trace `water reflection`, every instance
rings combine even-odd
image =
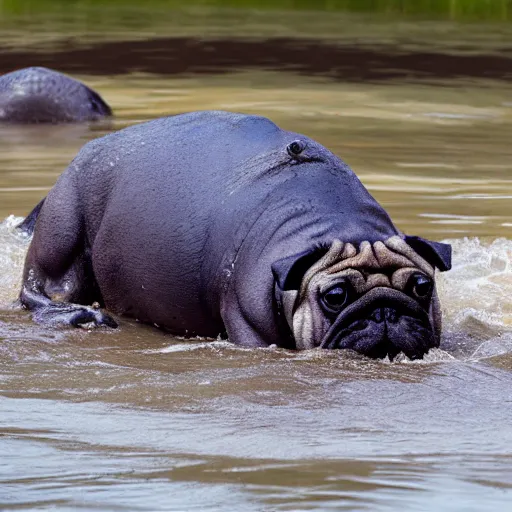
[[[0,72],[7,72],[13,69],[39,65],[75,74],[89,74],[105,76],[122,75],[138,72],[162,75],[177,75],[195,73],[211,75],[247,69],[289,71],[305,76],[319,76],[342,82],[374,82],[402,79],[427,81],[480,78],[491,79],[505,79],[509,76],[511,61],[507,48],[500,47],[489,49],[489,54],[466,52],[454,55],[445,51],[428,50],[424,48],[396,47],[386,44],[372,46],[359,44],[341,44],[336,40],[302,39],[296,34],[291,37],[277,37],[254,40],[225,38],[179,37],[123,41],[96,42],[87,46],[75,45],[36,53],[22,49],[11,48],[0,62]],[[451,118],[449,114],[433,112],[426,115]]]

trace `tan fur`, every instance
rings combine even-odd
[[[330,326],[330,322],[322,311],[319,296],[342,278],[347,279],[360,296],[377,287],[389,287],[403,292],[412,273],[420,271],[432,278],[434,277],[434,268],[422,258],[403,240],[397,235],[386,240],[373,243],[363,241],[357,250],[354,245],[335,240],[327,253],[306,272],[302,281],[293,318],[292,328],[297,347],[301,349],[311,348],[318,345]],[[434,294],[433,301],[435,314],[437,299]]]

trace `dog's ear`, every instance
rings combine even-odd
[[[448,244],[432,241],[415,236],[405,236],[405,242],[419,255],[429,263],[441,271],[446,271],[451,269],[452,263],[452,247]]]
[[[327,253],[327,249],[316,247],[291,256],[278,260],[272,264],[272,270],[276,284],[282,291],[297,290],[300,288],[302,279],[309,268]]]

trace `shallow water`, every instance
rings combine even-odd
[[[359,510],[507,510],[512,498],[512,267],[511,157],[512,90],[505,79],[431,77],[427,80],[348,81],[304,74],[244,69],[232,74],[168,75],[133,73],[121,75],[84,74],[79,77],[100,91],[118,115],[111,125],[60,127],[0,127],[0,220],[0,292],[0,509],[117,510]],[[454,243],[454,269],[438,278],[444,313],[444,335],[441,349],[431,352],[422,362],[375,362],[347,352],[314,351],[295,353],[273,348],[247,351],[219,341],[177,339],[124,319],[118,331],[50,329],[32,324],[28,314],[11,307],[17,295],[27,239],[14,231],[15,224],[36,204],[85,142],[108,131],[166,114],[209,108],[265,114],[282,126],[315,137],[347,161],[403,231]]]

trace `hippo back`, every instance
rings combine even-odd
[[[89,121],[112,115],[111,109],[98,94],[80,82],[65,75],[52,70],[40,67],[30,67],[0,76],[0,121],[18,123],[52,123]]]
[[[377,236],[396,231],[389,218],[344,163],[321,145],[305,136],[282,130],[266,118],[223,112],[197,112],[157,120],[127,128],[87,144],[61,178],[64,186],[72,185],[77,196],[86,239],[91,248],[94,272],[108,310],[168,327],[179,333],[215,335],[222,330],[220,297],[237,261],[247,261],[243,273],[251,282],[262,302],[270,303],[272,281],[271,260],[309,244],[321,242],[335,231],[346,231],[348,224],[358,231],[368,223],[380,225]],[[306,149],[297,156],[290,155],[289,146],[298,138]]]
[[[219,259],[218,255],[207,254],[213,245],[221,254],[232,249],[229,238],[244,217],[229,218],[226,238],[220,240],[212,231],[216,220],[236,190],[245,189],[258,174],[268,169],[281,157],[287,133],[265,118],[220,112],[199,112],[160,119],[125,129],[91,142],[84,147],[62,178],[67,182],[72,181],[79,197],[86,235],[92,249],[94,271],[107,306],[110,310],[162,325],[170,324],[175,332],[191,332],[190,324],[198,325],[194,333],[206,335],[221,330],[220,314],[205,303],[207,283],[202,268],[210,258]]]

